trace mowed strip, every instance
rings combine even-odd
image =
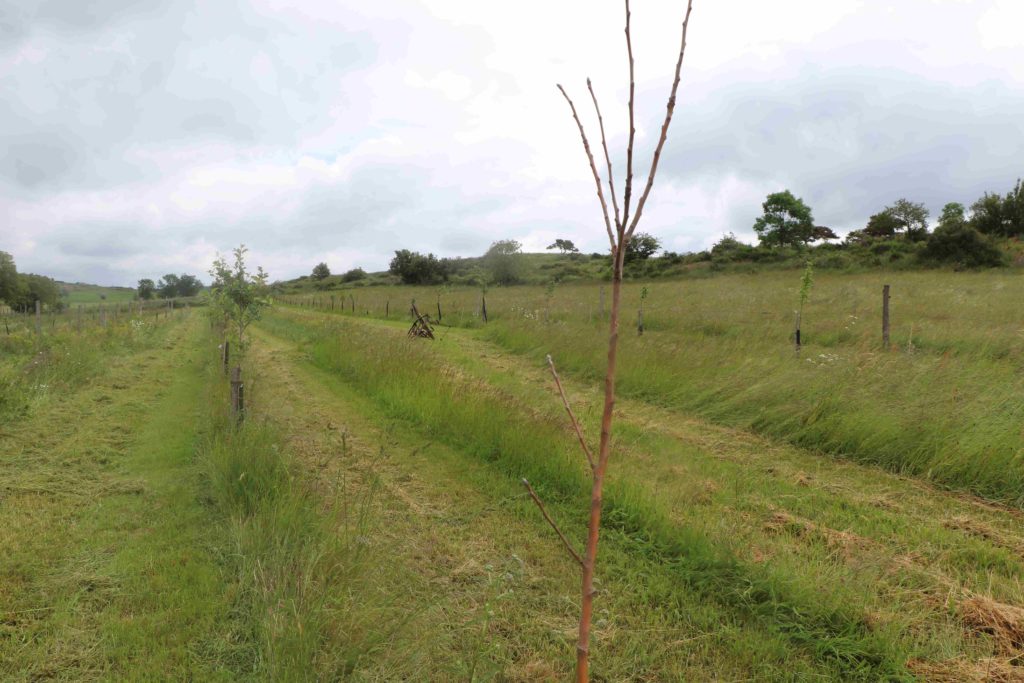
[[[231,623],[232,591],[224,582],[216,548],[221,539],[211,511],[200,502],[199,482],[192,469],[202,377],[195,340],[199,323],[193,316],[170,329],[162,347],[108,360],[110,367],[89,386],[55,400],[42,411],[4,429],[0,437],[0,641],[0,677],[4,680],[153,680],[230,680],[251,656]]]
[[[684,414],[637,401],[619,401],[618,468],[613,473],[618,480],[632,482],[671,506],[672,516],[683,527],[696,530],[715,543],[731,547],[737,556],[782,577],[798,592],[839,597],[863,612],[866,622],[899,634],[905,650],[913,656],[911,667],[950,665],[962,676],[964,663],[984,669],[1006,668],[1022,648],[1018,634],[1024,625],[1020,584],[1021,513],[967,496],[956,495],[876,469],[831,459],[736,430],[718,427]],[[508,394],[546,421],[561,419],[559,403],[546,372],[525,358],[512,356],[460,329],[443,331],[441,342],[432,346],[453,369],[433,368],[433,373],[459,372],[484,387]],[[599,410],[598,386],[569,380],[568,389],[584,420],[594,426]],[[370,326],[384,334],[397,334],[395,326],[346,318],[346,322]],[[318,314],[290,311],[285,314],[298,320],[316,321]]]
[[[352,673],[361,680],[562,680],[571,672],[578,614],[578,572],[519,484],[475,456],[423,435],[414,424],[392,418],[372,398],[311,362],[299,345],[258,328],[250,360],[256,371],[252,408],[286,430],[289,448],[316,478],[329,506],[352,505],[371,481],[381,485],[372,514],[377,519],[365,540],[374,558],[371,584],[336,586],[340,595],[358,590],[362,596],[337,616],[336,641],[323,644],[327,649],[345,648],[353,638],[367,639],[366,630],[378,630],[387,643],[353,658]],[[603,552],[602,592],[595,632],[594,665],[605,680],[787,680],[821,676],[821,669],[803,649],[676,586],[675,575],[655,557],[630,554],[611,531]],[[550,509],[575,536],[582,531],[582,517],[549,500]]]

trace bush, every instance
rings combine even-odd
[[[995,267],[1004,264],[1004,255],[996,245],[974,228],[965,224],[952,224],[938,227],[929,237],[922,255],[925,260],[940,263],[953,263],[959,268],[972,268]]]
[[[367,278],[367,273],[361,268],[356,267],[342,274],[341,281],[346,283],[353,282]]]
[[[432,254],[425,255],[404,249],[395,252],[395,257],[390,261],[389,272],[400,277],[403,284],[411,284],[424,285],[437,284],[448,279],[446,264]]]

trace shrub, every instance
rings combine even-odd
[[[367,277],[367,273],[361,268],[356,267],[342,274],[341,278],[342,282],[348,283],[364,279]]]
[[[940,263],[953,263],[959,268],[976,268],[1001,266],[1005,259],[998,247],[973,227],[962,223],[954,223],[938,227],[929,237],[922,255],[925,260]]]

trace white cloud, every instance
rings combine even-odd
[[[449,255],[480,253],[492,240],[514,236],[530,248],[543,249],[555,236],[571,238],[588,252],[606,249],[603,225],[575,126],[554,84],[565,83],[598,144],[584,79],[594,77],[620,179],[627,121],[622,3],[582,1],[497,3],[477,0],[205,3],[189,0],[98,1],[85,13],[77,3],[0,2],[0,133],[8,153],[0,161],[0,249],[14,253],[20,267],[65,278],[125,284],[171,270],[205,273],[212,255],[244,241],[275,278],[302,274],[325,257],[334,269],[385,267],[392,250],[405,247]],[[676,251],[705,248],[727,231],[745,236],[765,194],[787,186],[811,201],[818,221],[847,229],[902,194],[939,206],[945,198],[968,202],[985,189],[1005,190],[1021,171],[1024,63],[1019,53],[1020,2],[959,0],[719,2],[696,0],[681,96],[660,178],[642,226]],[[683,2],[635,3],[633,14],[640,112],[638,169],[642,180],[660,120],[678,43]]]

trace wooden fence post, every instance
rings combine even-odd
[[[484,323],[488,323],[488,318],[486,304],[486,300],[485,295],[482,294],[481,299],[481,316]]]
[[[41,338],[42,331],[41,318],[41,302],[37,299],[35,302],[35,328],[37,337]]]
[[[883,346],[887,351],[890,347],[890,313],[889,309],[890,293],[890,285],[887,284],[883,286],[882,307],[882,328]]]
[[[229,350],[230,342],[227,340],[225,340],[222,347],[222,361],[224,373],[227,374],[229,370],[229,362],[230,354]]]
[[[244,385],[241,379],[241,370],[240,366],[236,366],[232,371],[230,383],[231,389],[231,401],[232,413],[235,418],[236,422],[241,423],[244,418]]]

